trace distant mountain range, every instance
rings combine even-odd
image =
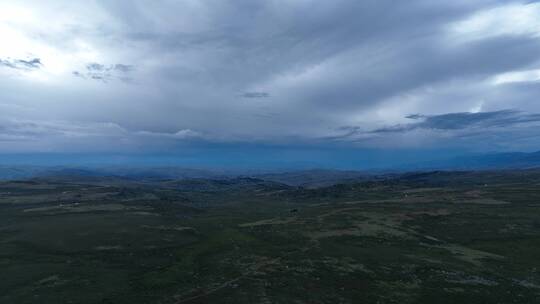
[[[339,183],[354,182],[373,178],[373,175],[366,172],[354,171],[349,171],[317,169],[307,170],[276,173],[261,174],[254,176],[260,179],[270,181],[276,182],[292,186],[299,186],[311,188],[314,187],[320,187],[332,185]]]
[[[223,178],[231,175],[218,170],[208,170],[174,167],[126,167],[121,166],[115,167],[95,167],[97,168],[53,166],[51,167],[43,166],[0,166],[0,179],[23,179],[45,177],[49,177],[64,178],[72,176],[90,178],[101,177],[111,177],[127,179],[145,180],[166,179],[211,178]]]
[[[496,153],[473,155],[457,157],[440,161],[436,161],[413,164],[404,167],[407,171],[412,170],[483,170],[506,169],[527,169],[540,167],[540,151],[536,152],[530,153],[517,152],[507,153]]]
[[[240,177],[247,177],[294,186],[311,187],[327,186],[340,183],[356,182],[364,180],[371,180],[389,174],[420,171],[451,170],[465,171],[484,170],[500,170],[540,168],[540,151],[532,153],[495,153],[479,155],[472,155],[452,158],[444,160],[418,163],[397,167],[383,168],[376,170],[365,171],[318,169],[285,171],[280,172],[216,170],[175,167],[133,167],[125,166],[91,167],[43,166],[0,165],[0,179],[7,180],[38,178],[42,177],[68,179],[72,177],[91,179],[108,178],[152,181],[158,180],[208,179],[221,180]]]

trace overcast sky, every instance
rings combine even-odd
[[[203,144],[216,148],[243,144],[260,147],[344,147],[348,149],[392,151],[403,149],[482,151],[540,151],[540,3],[533,1],[456,0],[452,1],[323,0],[139,1],[32,1],[0,0],[0,153],[43,152],[172,152]]]

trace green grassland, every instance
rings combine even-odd
[[[0,303],[528,303],[540,303],[540,172],[532,170],[499,172],[438,172],[401,175],[382,180],[354,182],[315,189],[300,188],[254,179],[159,181],[146,182],[115,179],[85,180],[52,178],[0,183]]]

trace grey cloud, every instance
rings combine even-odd
[[[108,122],[90,123],[81,123],[66,121],[53,121],[7,120],[0,123],[0,135],[7,137],[18,138],[27,138],[38,139],[53,136],[72,138],[76,137],[80,138],[99,137],[131,138],[139,136],[144,136],[173,139],[201,138],[205,136],[200,132],[189,129],[183,129],[172,132],[164,132],[144,130],[129,130],[115,123]]]
[[[532,123],[540,122],[540,114],[533,114],[525,113],[513,110],[502,110],[500,111],[472,113],[467,112],[459,113],[452,113],[437,115],[424,115],[416,114],[407,116],[407,118],[415,120],[420,120],[420,122],[393,126],[374,130],[373,133],[402,132],[417,129],[451,130],[455,130],[476,128],[511,127],[517,124]]]
[[[30,60],[18,60],[15,62],[30,69],[38,68],[42,66],[41,60],[38,58],[34,58]]]
[[[10,68],[16,69],[27,70],[38,69],[42,67],[43,65],[40,58],[34,58],[26,60],[24,59],[18,59],[6,58],[4,59],[0,59],[0,66],[4,66]]]
[[[189,139],[204,138],[204,135],[202,133],[188,129],[184,129],[171,133],[164,132],[142,131],[138,131],[134,133],[135,135],[146,136],[162,138],[177,139]]]
[[[106,68],[104,65],[97,63],[89,63],[88,65],[87,63],[86,69],[89,71],[101,71],[110,70],[110,68]]]
[[[529,113],[513,110],[496,111],[472,113],[468,112],[450,113],[435,115],[412,114],[405,117],[414,121],[410,123],[393,125],[372,130],[357,126],[344,126],[337,129],[337,135],[321,138],[325,141],[353,142],[360,146],[369,147],[411,147],[420,146],[427,147],[433,145],[440,148],[446,148],[450,147],[470,150],[495,149],[503,149],[511,147],[518,149],[533,149],[540,138],[537,130],[540,126],[540,114]]]
[[[52,136],[78,137],[101,136],[110,136],[121,135],[127,132],[125,129],[114,123],[86,123],[86,124],[61,121],[41,121],[19,120],[9,120],[0,123],[0,134],[7,136],[15,136],[23,138],[30,138],[35,139],[46,138]]]
[[[121,72],[126,73],[133,71],[134,67],[131,65],[121,64],[107,65],[96,63],[90,63],[86,65],[86,69],[89,71],[106,72],[113,71],[117,71]]]
[[[256,98],[254,99],[261,98],[266,98],[270,97],[270,94],[266,92],[246,92],[242,94],[243,99],[244,98]]]
[[[132,65],[120,64],[115,64],[113,68],[114,70],[119,71],[125,73],[126,73],[130,72],[134,70],[134,67]]]
[[[73,71],[72,74],[77,77],[84,77],[84,75],[78,71]]]
[[[86,72],[74,71],[71,73],[76,77],[85,79],[98,80],[106,83],[111,80],[118,79],[124,82],[130,82],[133,80],[131,77],[125,76],[135,70],[133,65],[120,64],[116,64],[106,65],[98,63],[88,63],[86,66]]]
[[[10,143],[10,149],[14,151],[23,146],[34,151],[47,150],[60,152],[65,151],[80,151],[81,147],[86,151],[92,152],[97,151],[112,151],[126,149],[130,150],[143,148],[150,142],[156,147],[161,148],[168,145],[173,145],[206,138],[203,133],[189,129],[182,129],[171,133],[145,130],[130,130],[113,122],[99,122],[85,123],[69,121],[39,120],[5,120],[0,122],[0,142]],[[67,149],[64,145],[73,145]]]
[[[492,111],[494,112],[472,113],[450,113],[438,115],[423,115],[419,114],[409,115],[409,119],[419,121],[407,124],[402,124],[371,130],[356,126],[345,126],[338,129],[338,135],[321,139],[325,141],[342,142],[349,143],[353,142],[359,147],[390,149],[401,148],[418,148],[459,149],[460,151],[479,152],[503,150],[537,150],[537,144],[540,139],[540,135],[537,131],[540,126],[540,114],[532,114],[511,110]]]

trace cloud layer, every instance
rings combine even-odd
[[[20,1],[0,4],[0,35],[4,41],[0,53],[0,152],[73,151],[105,150],[124,151],[151,149],[179,149],[195,142],[304,146],[315,145],[324,146],[345,145],[351,148],[397,149],[402,148],[460,148],[470,150],[540,150],[538,131],[540,107],[540,3],[527,1],[504,1],[488,0],[437,2],[425,0],[403,1],[378,0],[294,1],[167,1],[150,5],[145,1],[95,1],[79,2],[54,0],[50,1]]]

